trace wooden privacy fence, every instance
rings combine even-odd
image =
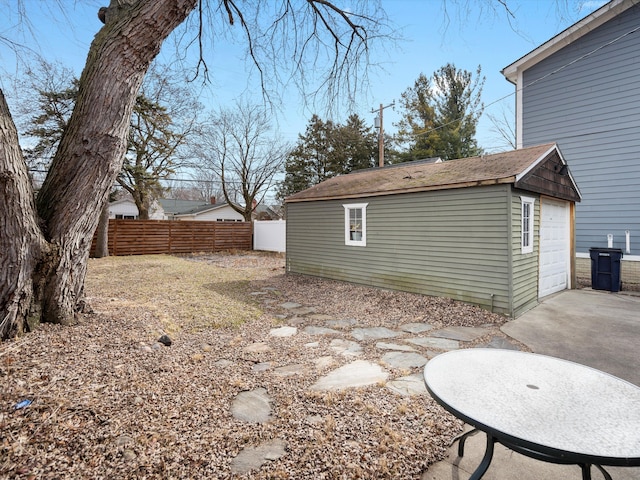
[[[233,249],[240,250],[252,250],[252,222],[180,221],[152,220],[109,220],[108,239],[109,254],[114,256],[152,254],[171,254],[205,252],[214,252]],[[95,254],[96,236],[94,235],[91,252]]]

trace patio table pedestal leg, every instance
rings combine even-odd
[[[582,476],[583,480],[591,480],[591,464],[580,464],[582,471]],[[612,478],[608,472],[600,465],[593,465],[601,472],[605,480],[612,480]]]
[[[467,438],[476,434],[479,433],[479,430],[475,428],[465,433],[460,435],[453,440],[452,444],[456,442],[457,441],[459,442],[458,449],[458,456],[463,458],[464,454],[464,446]]]
[[[486,450],[483,458],[480,464],[470,477],[469,480],[480,480],[487,470],[492,460],[494,449],[494,445],[496,441],[491,435],[487,434],[487,439]]]
[[[606,480],[612,480],[612,478],[610,475],[602,466],[598,465],[593,465],[600,470]]]

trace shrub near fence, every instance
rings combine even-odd
[[[115,256],[153,254],[171,254],[205,252],[215,252],[234,249],[239,250],[252,250],[252,222],[180,221],[150,220],[109,220],[108,239],[109,254]],[[95,253],[96,237],[94,234],[91,255]]]

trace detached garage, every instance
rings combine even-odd
[[[536,305],[539,298],[573,286],[575,275],[573,264],[574,252],[573,227],[575,202],[580,200],[580,193],[559,150],[554,143],[503,153],[436,163],[420,161],[361,171],[333,178],[287,198],[287,238],[286,267],[288,272],[318,276],[383,288],[451,298],[479,305],[490,310],[515,317]]]

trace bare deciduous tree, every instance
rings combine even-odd
[[[194,12],[192,19],[199,25],[204,25],[206,9],[222,24],[240,27],[246,36],[250,56],[259,67],[266,91],[266,78],[283,79],[295,78],[270,75],[279,67],[266,74],[264,60],[292,59],[293,75],[297,74],[303,87],[309,87],[308,67],[313,64],[329,99],[337,98],[342,88],[357,85],[372,40],[382,34],[384,18],[380,10],[341,10],[329,0],[285,1],[280,2],[258,1],[245,5],[233,0],[111,0],[103,16],[105,22],[93,40],[79,84],[78,99],[42,187],[35,199],[16,129],[3,93],[0,91],[0,338],[9,338],[32,328],[40,321],[71,324],[85,307],[84,284],[91,241],[109,191],[121,169],[126,149],[131,115],[143,78],[166,38]],[[204,29],[198,29],[194,36],[199,40]]]
[[[492,126],[491,130],[496,136],[496,142],[506,150],[514,150],[517,148],[515,127],[515,113],[513,108],[504,108],[497,114],[487,114],[487,116],[491,122]]]
[[[161,181],[168,178],[187,163],[186,145],[194,132],[202,105],[197,102],[189,89],[176,84],[167,68],[154,65],[148,73],[135,103],[129,132],[127,153],[125,156],[123,168],[117,179],[117,183],[131,195],[138,209],[138,219],[147,220],[154,202],[165,193]]]
[[[203,157],[209,167],[220,179],[223,194],[226,201],[234,210],[243,215],[245,221],[251,221],[256,205],[261,203],[268,191],[276,182],[276,175],[281,172],[290,147],[272,133],[272,123],[263,107],[243,104],[238,104],[234,110],[224,110],[218,113],[205,128]]]

